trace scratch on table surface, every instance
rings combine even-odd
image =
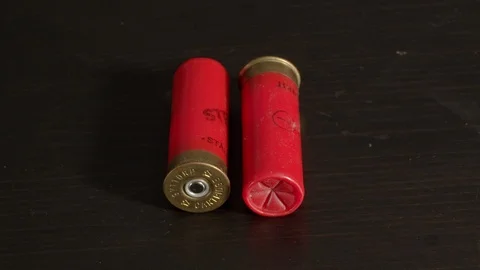
[[[480,240],[477,240],[477,249],[479,257],[480,257]],[[478,266],[480,267],[480,261]]]
[[[131,243],[127,245],[121,245],[102,247],[77,248],[68,249],[64,248],[58,249],[46,249],[33,251],[23,252],[6,252],[0,253],[0,257],[15,256],[25,256],[25,254],[56,254],[75,253],[87,251],[91,251],[114,250],[119,250],[126,249],[147,247],[147,245],[145,244],[131,244]]]
[[[457,95],[445,93],[440,94],[438,93],[433,93],[432,96],[438,103],[448,109],[453,113],[461,118],[465,122],[465,126],[472,128],[480,135],[480,108],[475,101],[460,99]]]
[[[391,137],[387,134],[374,135],[367,133],[351,133],[351,132],[347,130],[344,130],[340,132],[344,136],[350,136],[361,137],[365,137],[377,139],[382,140],[386,140],[390,138]]]
[[[323,116],[325,116],[330,118],[333,117],[329,114],[324,112],[318,111],[317,113]]]
[[[430,25],[433,27],[439,27],[454,23],[455,21],[456,23],[457,18],[461,16],[462,13],[461,12],[458,8],[454,8],[453,11],[445,16],[437,16],[436,15],[437,19],[436,21],[430,21],[429,24]]]
[[[335,94],[335,98],[337,98],[346,93],[346,91],[345,90],[341,90],[339,91],[335,91],[334,96]]]
[[[77,58],[81,61],[87,64],[91,64],[95,65],[102,64],[106,63],[106,59],[102,57],[94,56],[92,56],[86,53],[78,53],[74,55]]]

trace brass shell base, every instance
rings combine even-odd
[[[230,192],[230,182],[226,174],[226,167],[222,160],[210,153],[205,151],[189,151],[183,153],[173,160],[170,165],[170,170],[165,178],[163,186],[164,193],[171,204],[180,209],[187,212],[200,213],[212,211],[220,207],[228,199]],[[188,195],[185,191],[185,186],[189,180],[202,179],[208,184],[208,193],[201,197],[193,197]]]

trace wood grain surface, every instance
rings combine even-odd
[[[0,67],[0,270],[33,269],[443,269],[480,269],[480,2],[459,0],[373,1],[237,1],[97,1],[7,0],[0,7]],[[241,148],[239,96],[236,78],[241,67],[252,58],[263,55],[277,55],[289,59],[299,67],[303,78],[300,93],[302,115],[306,198],[298,212],[286,218],[268,219],[255,216],[246,209],[240,197],[241,177]],[[163,196],[161,185],[165,174],[172,74],[182,61],[195,56],[207,56],[221,60],[232,76],[230,170],[233,192],[225,208],[199,216],[173,210]]]

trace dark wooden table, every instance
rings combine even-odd
[[[480,269],[480,5],[479,1],[441,0],[392,1],[287,1],[201,1],[27,1],[2,2],[1,14],[0,171],[0,270],[29,269],[68,270],[85,269]],[[249,60],[260,55],[276,55],[288,58],[298,66],[304,76],[301,90],[305,176],[307,195],[302,208],[292,216],[275,219],[256,217],[248,211],[241,200],[239,92],[235,81],[239,70]],[[212,56],[225,64],[232,76],[232,95],[230,165],[233,194],[225,207],[209,214],[193,215],[173,210],[163,196],[161,186],[165,171],[172,74],[179,63],[193,56]]]

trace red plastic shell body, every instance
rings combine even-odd
[[[192,58],[183,63],[177,70],[174,75],[173,83],[171,116],[169,140],[169,152],[168,159],[169,163],[176,157],[185,151],[198,150],[203,150],[218,156],[227,166],[228,140],[229,76],[224,66],[215,60],[208,58]]]
[[[302,152],[300,126],[299,97],[299,90],[295,82],[289,77],[277,72],[265,72],[243,80],[241,92],[242,98],[243,161],[243,198],[246,204],[251,210],[259,215],[273,217],[289,215],[295,211],[301,204],[305,195],[303,177]]]

